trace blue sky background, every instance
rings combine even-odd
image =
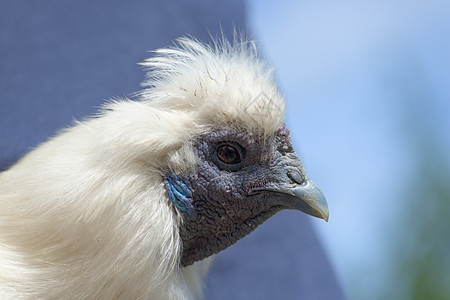
[[[264,55],[276,68],[277,81],[288,102],[288,122],[296,148],[310,177],[321,187],[328,199],[330,211],[330,223],[313,220],[345,289],[350,296],[361,297],[360,291],[364,291],[365,299],[377,299],[385,292],[387,281],[392,279],[389,266],[395,258],[396,238],[409,231],[404,221],[412,204],[405,195],[412,195],[418,187],[411,184],[415,178],[421,178],[420,169],[417,165],[414,142],[422,135],[439,143],[439,153],[444,159],[440,167],[448,168],[450,143],[450,2],[437,0],[361,1],[352,0],[336,1],[313,0],[261,1],[253,0],[248,2],[250,30],[260,45]]]

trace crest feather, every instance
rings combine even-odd
[[[222,126],[243,125],[250,131],[267,136],[272,134],[279,128],[284,116],[285,106],[285,101],[278,91],[273,79],[273,68],[268,67],[259,57],[254,41],[235,38],[232,43],[224,39],[208,44],[203,43],[189,37],[179,38],[173,47],[159,49],[154,52],[154,56],[140,64],[148,71],[145,81],[141,84],[146,87],[140,94],[140,98],[164,109],[179,110],[192,114],[198,125],[217,127]]]

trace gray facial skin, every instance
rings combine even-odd
[[[186,266],[223,250],[254,230],[258,226],[277,212],[284,209],[296,209],[317,217],[328,220],[328,210],[325,198],[316,185],[309,180],[304,171],[301,162],[293,148],[288,130],[283,127],[270,139],[263,140],[258,137],[245,133],[228,130],[215,131],[199,139],[194,145],[194,150],[198,163],[197,173],[187,175],[177,174],[179,179],[184,183],[191,193],[192,213],[183,213],[183,222],[180,229],[180,234],[183,244],[183,251],[181,261],[181,266]],[[239,163],[228,164],[220,159],[219,149],[225,145],[237,149],[240,159]]]

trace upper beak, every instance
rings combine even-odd
[[[300,184],[296,184],[295,186],[285,186],[273,191],[281,194],[280,199],[287,208],[299,210],[313,216],[324,219],[327,222],[329,217],[329,212],[327,202],[324,195],[318,187],[312,181],[307,178],[305,181]]]
[[[272,193],[272,200],[277,204],[289,209],[296,209],[311,215],[328,221],[329,213],[326,199],[321,191],[306,175],[303,171],[302,163],[298,156],[294,153],[290,153],[286,155],[274,165],[271,170],[276,179],[272,183],[266,190]]]

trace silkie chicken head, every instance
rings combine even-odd
[[[173,47],[155,51],[155,55],[141,64],[148,70],[145,87],[133,100],[122,99],[109,102],[97,116],[79,122],[33,150],[8,170],[0,175],[0,297],[8,299],[56,299],[60,298],[187,299],[193,298],[199,282],[188,278],[196,275],[195,263],[221,251],[249,233],[271,216],[284,209],[294,209],[328,220],[327,202],[320,190],[307,176],[293,147],[289,132],[283,124],[285,101],[274,84],[272,71],[258,57],[253,43],[248,41],[218,42],[208,45],[184,37]]]

